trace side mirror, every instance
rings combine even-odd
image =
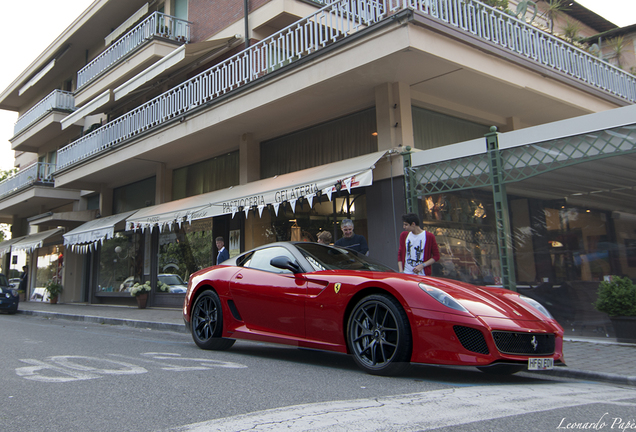
[[[270,265],[276,268],[285,269],[283,270],[288,270],[295,274],[302,273],[302,270],[298,264],[292,261],[288,257],[282,256],[277,256],[279,257],[271,258]]]

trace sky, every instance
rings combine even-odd
[[[3,65],[0,69],[0,91],[4,90],[42,53],[94,0],[27,0],[19,1],[3,2],[3,34],[14,36],[5,38],[0,44],[0,53]],[[580,4],[621,27],[636,23],[636,0],[577,0]],[[0,170],[7,170],[13,168],[13,153],[8,140],[13,137],[13,128],[18,113],[0,110]]]

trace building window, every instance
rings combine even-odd
[[[245,222],[245,248],[249,249],[278,241],[308,241],[315,242],[319,233],[326,230],[332,234],[332,243],[341,237],[340,222],[347,217],[354,221],[355,233],[368,238],[366,204],[366,196],[362,190],[355,194],[339,196],[333,196],[330,202],[326,196],[314,198],[313,207],[309,208],[308,202],[297,202],[294,212],[287,203],[280,208],[277,216],[272,208],[265,210],[260,217],[250,215]]]
[[[132,286],[136,283],[144,283],[144,270],[147,266],[144,259],[145,235],[140,233],[126,233],[120,232],[115,234],[115,238],[105,240],[101,246],[99,256],[98,292],[112,292],[129,293]]]
[[[93,195],[86,198],[87,211],[88,210],[99,210],[100,202],[100,196],[98,195]]]
[[[489,132],[489,127],[461,119],[449,116],[413,106],[412,109],[413,127],[415,147],[419,149],[429,149],[483,137]]]
[[[113,214],[117,214],[128,211],[135,210],[146,207],[151,206],[155,204],[155,177],[150,178],[121,187],[113,189]]]
[[[194,221],[190,224],[186,224],[174,232],[167,232],[159,234],[158,273],[157,291],[169,294],[184,294],[187,287],[187,282],[191,274],[201,269],[214,265],[217,252],[212,227],[213,223],[212,218]]]
[[[440,250],[440,261],[433,265],[433,275],[449,278],[480,285],[501,283],[501,275],[497,245],[493,202],[491,194],[472,190],[461,192],[430,195],[422,199],[423,216],[423,228],[435,235]]]
[[[230,153],[181,168],[173,171],[173,200],[179,199],[229,187],[239,184],[240,169],[239,168],[239,151]]]
[[[375,108],[373,108],[299,131],[261,143],[261,177],[266,178],[367,154],[377,151],[376,120]]]

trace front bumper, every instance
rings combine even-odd
[[[1,295],[0,296],[0,311],[17,311],[19,302],[19,297],[7,297],[3,294]]]
[[[414,321],[412,325],[413,341],[413,352],[411,361],[415,363],[480,367],[500,363],[527,365],[528,359],[537,357],[552,358],[555,365],[563,363],[563,331],[558,324],[546,321],[517,321],[510,319],[477,318],[425,310],[412,309]],[[553,349],[549,351],[532,351],[511,353],[501,352],[494,339],[493,332],[513,332],[525,335],[553,335]],[[459,327],[471,330],[474,343],[466,344],[466,339],[455,330]]]

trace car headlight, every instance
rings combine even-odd
[[[19,293],[18,295],[18,290],[16,289],[12,289],[10,290],[12,294],[14,297],[18,297]]]
[[[519,298],[522,300],[527,304],[535,308],[536,309],[548,318],[550,319],[554,319],[547,309],[540,303],[537,301],[529,297],[523,295],[519,295]]]
[[[418,285],[420,289],[421,289],[442,304],[448,307],[459,311],[468,312],[460,303],[451,296],[445,292],[437,288],[431,286],[421,282]]]

